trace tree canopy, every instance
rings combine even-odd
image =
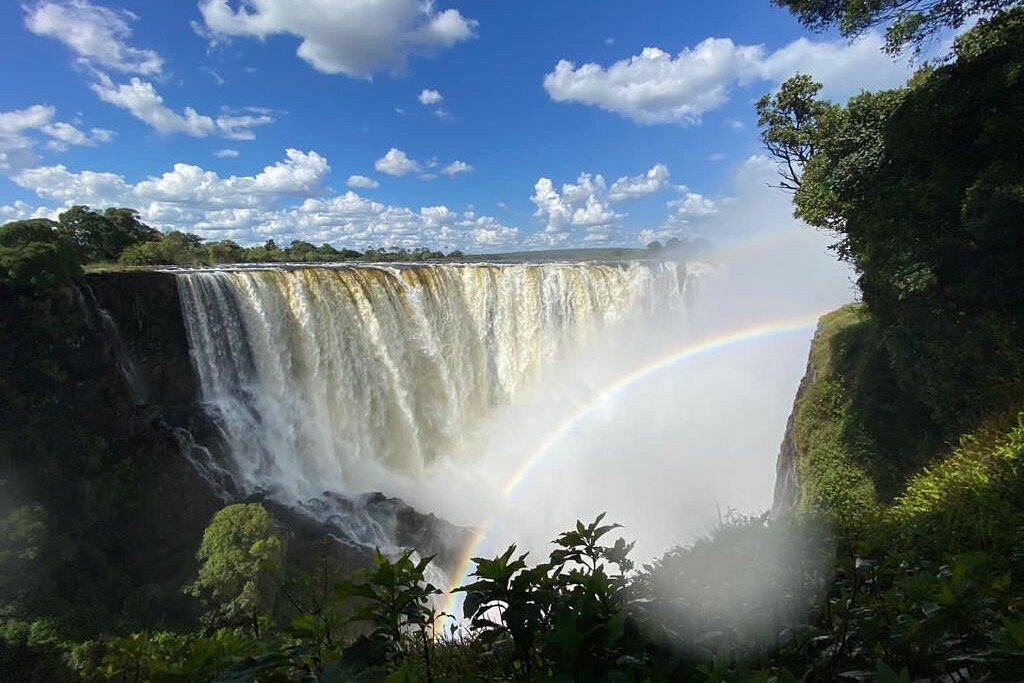
[[[886,50],[895,54],[910,46],[919,47],[922,42],[944,28],[959,29],[972,18],[994,14],[1020,5],[1022,0],[773,0],[773,4],[789,9],[804,25],[817,30],[836,28],[846,37],[855,37],[874,27],[886,26]]]
[[[189,593],[203,598],[209,606],[207,616],[212,624],[244,625],[251,626],[255,633],[259,632],[259,618],[271,612],[276,588],[271,580],[283,567],[285,544],[273,528],[270,516],[260,504],[231,504],[216,513],[205,532],[197,557],[200,562],[199,577],[185,589]]]
[[[939,68],[924,68],[904,88],[858,95],[842,107],[817,99],[818,85],[804,75],[786,82],[779,94],[759,102],[764,140],[780,164],[784,185],[794,189],[795,214],[812,225],[833,230],[839,237],[834,249],[857,268],[864,299],[883,327],[901,377],[946,419],[967,420],[992,397],[1017,392],[1024,374],[1020,313],[1024,307],[1024,163],[1020,112],[1024,111],[1024,9],[1014,9],[982,22],[956,42],[957,61]],[[810,125],[797,127],[801,115]]]

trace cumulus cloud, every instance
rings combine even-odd
[[[442,174],[450,177],[454,177],[459,174],[471,172],[474,170],[473,166],[465,162],[459,160],[455,160],[443,168],[440,172]]]
[[[235,239],[244,243],[259,243],[271,237],[283,242],[298,239],[364,248],[368,246],[454,248],[477,250],[518,246],[520,239],[518,228],[503,224],[493,217],[476,215],[472,210],[460,213],[440,204],[416,209],[379,203],[350,191],[334,195],[321,186],[330,169],[327,160],[317,152],[289,149],[284,159],[250,176],[223,176],[198,166],[180,163],[161,175],[132,184],[119,174],[86,170],[75,172],[62,165],[26,169],[12,177],[15,183],[41,197],[67,206],[78,202],[100,207],[113,205],[137,207],[144,221],[163,230],[186,230],[213,239]],[[32,206],[22,201],[0,207],[0,218],[56,215],[62,208]]]
[[[811,41],[802,37],[771,53],[762,45],[738,45],[728,38],[709,38],[674,55],[655,47],[644,48],[641,53],[605,67],[596,63],[578,65],[562,59],[545,77],[544,87],[554,101],[587,104],[621,115],[645,125],[672,123],[687,125],[699,123],[703,115],[724,105],[734,87],[764,82],[776,85],[798,72],[808,72],[824,84],[824,96],[836,98],[848,97],[864,88],[873,89],[892,87],[903,83],[911,73],[909,65],[891,60],[882,50],[883,38],[876,34],[870,34],[852,43],[841,41]]]
[[[29,219],[34,218],[48,218],[56,220],[62,209],[52,209],[45,207],[35,207],[21,200],[17,200],[12,203],[5,205],[0,205],[0,221],[4,222]]]
[[[615,202],[636,198],[656,193],[664,189],[667,185],[669,170],[667,166],[659,163],[654,166],[644,174],[636,176],[624,176],[615,181],[610,188],[608,195],[609,200]]]
[[[690,191],[685,185],[678,188],[682,196],[678,199],[667,202],[668,207],[675,210],[675,215],[681,217],[695,217],[711,215],[718,213],[719,209],[715,201],[701,194]]]
[[[239,156],[239,151],[235,149],[226,148],[217,150],[212,153],[213,156],[219,158],[234,158]]]
[[[375,189],[381,186],[379,182],[366,176],[360,175],[350,175],[347,181],[347,186],[351,188]]]
[[[394,176],[403,176],[410,173],[419,171],[421,167],[419,163],[409,158],[404,151],[392,147],[384,156],[375,162],[375,169],[380,172]]]
[[[625,216],[616,213],[610,208],[605,180],[600,174],[581,173],[575,184],[563,184],[560,193],[551,180],[543,177],[537,180],[531,201],[538,207],[534,215],[546,220],[544,232],[549,238],[545,243],[552,244],[564,242],[573,228],[586,228],[588,234],[595,234]]]
[[[418,98],[420,103],[424,105],[432,105],[440,103],[444,99],[439,91],[431,89],[423,89]]]
[[[299,3],[292,0],[248,0],[235,10],[228,0],[201,0],[199,7],[208,34],[215,40],[235,36],[262,39],[274,35],[287,34],[301,39],[296,54],[318,71],[368,79],[380,71],[400,72],[411,55],[428,54],[474,37],[476,21],[465,17],[456,9],[436,10],[431,0],[309,0]]]
[[[104,74],[98,74],[98,79],[90,87],[103,101],[128,111],[131,115],[149,125],[162,134],[182,133],[194,137],[205,137],[216,134],[229,139],[240,140],[254,140],[253,128],[274,122],[274,118],[266,113],[238,115],[223,114],[216,117],[202,114],[187,105],[180,113],[167,106],[153,84],[134,76],[128,83],[117,84]]]
[[[119,205],[137,206],[143,203],[180,204],[200,208],[231,207],[235,208],[269,206],[282,196],[309,196],[316,192],[330,169],[326,159],[315,151],[305,152],[288,148],[284,160],[268,166],[254,176],[231,176],[223,178],[216,173],[191,164],[178,163],[169,171],[158,177],[152,177],[131,186],[121,175],[93,171],[71,172],[63,165],[27,169],[11,178],[15,183],[34,192],[42,198],[93,205]]]
[[[25,23],[27,28],[35,34],[55,39],[63,43],[75,53],[81,62],[126,73],[149,75],[160,75],[165,61],[153,50],[131,47],[126,43],[133,33],[129,22],[136,20],[137,16],[126,10],[114,10],[90,4],[87,0],[45,0],[25,7],[26,12]]]
[[[33,133],[47,137],[46,148],[56,151],[64,151],[73,146],[93,146],[111,141],[116,133],[102,128],[95,128],[85,131],[70,123],[54,120],[56,109],[48,105],[33,105],[23,109],[4,112],[0,112],[0,172],[11,172],[35,163],[37,159],[34,151],[36,139],[28,134]]]

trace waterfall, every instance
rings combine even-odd
[[[685,269],[676,263],[604,265],[571,264],[295,267],[246,267],[178,272],[179,293],[204,408],[222,432],[237,482],[243,491],[262,490],[287,499],[302,500],[328,490],[355,491],[366,483],[353,479],[353,472],[373,469],[416,478],[436,460],[457,451],[465,434],[495,406],[508,401],[544,367],[580,347],[601,330],[666,307],[683,305]]]

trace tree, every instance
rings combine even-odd
[[[891,53],[897,53],[912,45],[918,49],[924,40],[945,28],[959,29],[971,18],[988,15],[1019,6],[1022,0],[773,0],[774,5],[787,8],[806,26],[818,30],[837,28],[845,37],[856,37],[877,26],[886,26],[886,50]]]
[[[1024,140],[1019,122],[1024,114],[1024,8],[1018,8],[981,22],[956,42],[956,62],[922,70],[903,88],[857,95],[843,107],[817,101],[815,88],[788,81],[800,94],[798,106],[820,111],[800,175],[795,174],[795,214],[812,225],[837,231],[837,254],[855,265],[864,301],[878,321],[900,384],[933,410],[934,418],[952,430],[969,424],[992,405],[1009,405],[1024,396],[1024,331],[1019,312],[1024,309],[1024,166],[1020,154]],[[785,141],[786,116],[776,122],[772,99],[765,99],[765,138]],[[792,149],[768,146],[786,169]]]
[[[33,290],[40,288],[53,289],[68,285],[81,271],[73,246],[57,232],[57,224],[47,219],[32,219],[7,223],[0,228],[0,282],[4,281],[17,287]]]
[[[803,169],[814,155],[822,119],[835,111],[836,106],[816,98],[822,86],[808,75],[798,74],[783,83],[779,91],[773,95],[764,95],[756,104],[759,124],[762,128],[761,139],[766,148],[779,163],[779,172],[782,179],[778,187],[794,193],[800,186]]]
[[[110,207],[102,214],[82,205],[76,205],[59,215],[59,232],[79,249],[84,261],[117,261],[127,247],[161,239],[159,231],[147,226],[138,219],[138,213],[132,209]]]
[[[260,621],[271,613],[277,590],[275,580],[283,567],[285,543],[274,529],[269,513],[258,503],[229,505],[216,513],[205,531],[197,557],[200,567],[197,579],[185,588],[186,593],[202,598],[209,608],[206,618],[211,624],[246,625],[259,637]]]

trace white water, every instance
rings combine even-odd
[[[179,291],[204,406],[222,431],[231,457],[230,467],[243,491],[264,490],[282,499],[300,501],[327,491],[407,493],[419,484],[436,489],[437,481],[463,453],[468,439],[499,408],[525,392],[543,389],[540,378],[601,340],[653,316],[681,317],[686,297],[685,269],[673,263],[616,265],[597,264],[384,266],[225,269],[179,272]]]

